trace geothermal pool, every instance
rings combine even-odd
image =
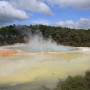
[[[53,49],[49,49],[49,47],[47,52],[47,49],[35,49],[33,50],[26,46],[28,45],[14,45],[16,46],[11,46],[1,47],[0,52],[0,86],[5,85],[7,86],[8,84],[8,89],[6,88],[3,90],[38,90],[34,88],[40,86],[45,85],[49,87],[54,87],[56,83],[57,83],[59,79],[64,79],[70,75],[72,76],[77,75],[84,75],[84,73],[88,70],[90,70],[90,52],[88,49],[82,48],[79,49],[72,47],[59,46],[56,50],[52,48]]]

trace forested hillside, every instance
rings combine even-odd
[[[52,40],[53,40],[59,44],[72,46],[81,47],[90,47],[90,30],[73,29],[65,28],[57,27],[53,26],[37,25],[23,26],[9,25],[11,26],[7,26],[0,29],[0,45],[5,45],[19,43],[24,43],[28,42],[29,36],[30,35],[42,33],[42,35],[44,38],[45,39],[52,38]]]

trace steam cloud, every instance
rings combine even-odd
[[[66,46],[59,45],[54,41],[51,39],[45,40],[42,36],[41,34],[37,35],[31,35],[30,38],[29,42],[26,44],[18,44],[11,46],[6,47],[6,48],[11,49],[17,50],[15,49],[27,52],[54,52],[65,51],[69,51],[75,49],[75,48],[68,47]]]

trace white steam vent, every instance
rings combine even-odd
[[[15,49],[28,52],[53,52],[66,51],[71,51],[77,49],[75,48],[69,47],[61,45],[58,45],[56,42],[52,41],[52,39],[45,40],[42,36],[37,35],[33,35],[35,36],[30,37],[30,39],[29,43],[25,44],[18,44],[11,46],[7,47],[8,49],[12,49],[17,50]]]

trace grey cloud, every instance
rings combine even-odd
[[[30,11],[35,12],[43,13],[47,15],[51,15],[51,11],[49,7],[48,8],[48,4],[47,6],[42,0],[31,0],[33,1],[29,0],[0,0],[0,24],[4,24],[10,22],[12,22],[16,20],[22,20],[26,19],[30,17],[28,13],[29,12],[30,14]]]
[[[55,5],[59,5],[61,7],[69,7],[83,9],[88,9],[86,10],[90,9],[90,0],[48,0],[48,2]]]
[[[37,19],[37,20],[32,21],[32,24],[37,24],[48,25],[50,24],[48,20],[41,19]]]
[[[64,21],[60,21],[55,24],[58,26],[65,27],[77,29],[90,29],[90,19],[84,18],[82,18],[78,21],[68,20]]]
[[[0,1],[0,24],[6,23],[14,20],[22,20],[28,18],[27,14],[23,11],[15,8],[9,3],[6,1]]]
[[[52,13],[48,5],[46,3],[45,4],[43,0],[31,0],[33,1],[29,0],[13,0],[15,1],[11,0],[7,0],[9,1],[16,7],[20,9],[22,9],[34,12],[45,13],[43,14],[51,15]]]
[[[88,28],[90,29],[90,19],[83,18],[82,17],[78,23],[77,27],[85,29],[89,29]]]

